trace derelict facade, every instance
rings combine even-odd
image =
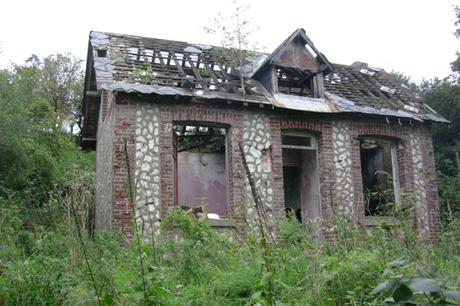
[[[411,220],[423,240],[434,240],[439,233],[440,223],[435,169],[430,127],[433,122],[447,122],[408,89],[399,83],[384,71],[359,63],[348,66],[330,63],[315,47],[302,28],[290,35],[272,54],[246,53],[244,65],[235,63],[230,51],[206,45],[97,32],[90,32],[83,112],[82,148],[97,149],[97,184],[96,229],[120,229],[129,236],[132,232],[129,186],[131,182],[136,219],[145,235],[158,230],[162,219],[178,205],[190,207],[201,206],[210,214],[210,223],[219,230],[249,231],[259,227],[258,218],[263,217],[272,229],[276,230],[276,221],[290,211],[301,221],[311,223],[315,236],[333,240],[334,216],[342,215],[364,226],[370,226],[383,220],[390,223],[393,209],[403,204],[410,207]],[[257,209],[257,202],[262,206],[262,216]]]

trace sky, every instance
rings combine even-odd
[[[251,36],[253,41],[267,52],[271,52],[297,28],[304,28],[316,47],[333,63],[350,64],[356,61],[366,62],[371,66],[402,72],[417,82],[435,77],[442,78],[450,74],[450,64],[456,57],[456,51],[460,51],[460,41],[452,34],[455,30],[454,6],[460,5],[460,0],[314,0],[294,1],[238,0],[241,6],[251,6],[247,12],[251,25],[259,29]],[[100,1],[42,0],[38,1],[4,0],[0,13],[0,68],[6,68],[12,63],[21,63],[33,53],[42,57],[55,53],[70,52],[84,60],[86,56],[89,31],[94,30],[128,34],[198,43],[219,44],[220,38],[206,33],[204,27],[213,25],[210,19],[217,16],[219,12],[226,14],[232,10],[232,0],[154,1],[123,0]]]

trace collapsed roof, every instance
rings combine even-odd
[[[302,29],[298,29],[291,35],[271,54],[244,51],[246,60],[243,65],[236,62],[233,55],[234,50],[202,44],[192,44],[184,42],[91,31],[88,50],[87,73],[85,88],[85,99],[83,108],[84,120],[83,137],[93,134],[85,131],[90,120],[98,117],[90,113],[98,110],[90,106],[88,92],[98,92],[104,90],[132,93],[197,97],[204,99],[216,99],[240,101],[268,105],[274,108],[281,108],[312,112],[329,113],[359,113],[408,118],[421,121],[449,122],[427,105],[415,94],[383,70],[369,67],[363,63],[357,63],[349,66],[330,63],[323,54],[318,51]],[[306,80],[321,73],[319,84],[324,92],[320,91],[319,95],[310,95]],[[274,90],[273,85],[267,85],[267,67],[275,67],[272,77],[278,79],[280,90]],[[299,87],[297,91],[292,87]]]

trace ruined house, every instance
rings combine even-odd
[[[416,95],[384,71],[360,62],[349,65],[333,64],[316,48],[303,29],[298,29],[270,54],[251,53],[243,65],[237,65],[226,50],[208,45],[99,32],[90,32],[87,60],[81,145],[85,149],[97,149],[97,180],[96,229],[115,229],[131,235],[132,227],[128,193],[129,175],[132,179],[136,219],[144,233],[157,230],[162,219],[177,206],[192,207],[201,205],[210,216],[209,223],[220,231],[235,229],[247,231],[257,227],[257,215],[249,177],[253,182],[269,222],[273,223],[291,210],[301,222],[312,224],[316,237],[331,238],[334,216],[341,215],[363,226],[371,226],[383,221],[392,224],[394,208],[404,204],[410,208],[410,219],[422,239],[433,240],[440,231],[439,210],[432,141],[430,128],[433,122],[447,122]]]

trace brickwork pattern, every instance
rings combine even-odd
[[[398,169],[402,192],[413,190],[416,185],[424,187],[424,197],[418,200],[426,207],[424,236],[433,239],[439,234],[439,213],[430,127],[418,124],[412,126],[408,124],[388,123],[384,119],[368,120],[354,120],[308,115],[277,114],[266,110],[258,110],[230,105],[215,106],[199,103],[170,103],[150,97],[148,102],[139,97],[126,95],[118,98],[115,107],[107,113],[107,118],[113,118],[113,126],[106,129],[113,129],[112,161],[112,207],[111,222],[112,228],[121,230],[129,236],[132,232],[131,216],[127,190],[127,171],[124,145],[127,140],[129,158],[136,183],[137,205],[147,205],[139,216],[152,212],[155,219],[164,218],[175,206],[174,193],[175,183],[172,126],[177,123],[197,122],[227,127],[228,202],[236,225],[245,225],[254,212],[247,209],[251,198],[238,144],[242,143],[255,177],[261,185],[268,184],[262,194],[264,203],[270,207],[273,221],[284,215],[284,202],[281,136],[282,129],[297,129],[314,132],[318,140],[318,152],[320,183],[321,219],[325,238],[333,240],[333,234],[329,230],[333,225],[333,215],[337,210],[354,216],[354,220],[359,223],[365,221],[360,159],[359,137],[366,136],[390,137],[398,141]],[[101,129],[98,134],[98,166],[101,170],[106,159],[110,160],[109,138]],[[415,130],[417,135],[416,144],[410,140]],[[107,181],[107,175],[98,176],[98,180]],[[413,170],[423,164],[423,171]],[[347,161],[339,166],[337,161]],[[342,208],[344,201],[348,204]]]
[[[129,184],[128,177],[128,161],[131,168],[129,172],[134,176],[135,154],[135,127],[136,103],[130,101],[130,99],[117,97],[114,113],[115,117],[113,151],[113,168],[112,219],[112,228],[121,231],[128,239],[132,239],[133,231],[132,216],[128,188]],[[128,158],[126,157],[125,146],[128,154]],[[134,185],[134,177],[131,182],[132,186]]]
[[[227,189],[227,197],[229,205],[230,213],[237,224],[244,224],[244,171],[238,145],[241,140],[242,122],[242,113],[239,111],[201,105],[192,106],[186,105],[165,105],[159,105],[160,115],[160,162],[161,192],[160,196],[161,204],[161,217],[166,216],[176,205],[174,198],[175,179],[174,170],[172,128],[173,124],[180,124],[198,122],[205,123],[209,125],[217,124],[227,128],[227,140],[226,153],[228,178]]]
[[[318,152],[320,184],[320,206],[321,218],[320,222],[323,229],[323,237],[329,240],[334,240],[333,234],[330,230],[333,225],[332,221],[333,213],[333,206],[336,200],[335,178],[333,165],[334,153],[332,142],[332,127],[330,123],[324,120],[319,120],[313,117],[305,116],[298,116],[272,115],[271,120],[272,146],[272,166],[274,193],[274,211],[277,212],[277,217],[284,216],[284,200],[283,177],[282,144],[281,134],[283,129],[295,129],[313,132],[316,136],[318,143]]]
[[[425,177],[425,191],[427,203],[429,234],[425,239],[431,241],[436,241],[441,231],[441,224],[439,210],[438,189],[436,179],[436,170],[434,158],[434,151],[431,132],[429,127],[426,126],[420,129],[422,153]]]

